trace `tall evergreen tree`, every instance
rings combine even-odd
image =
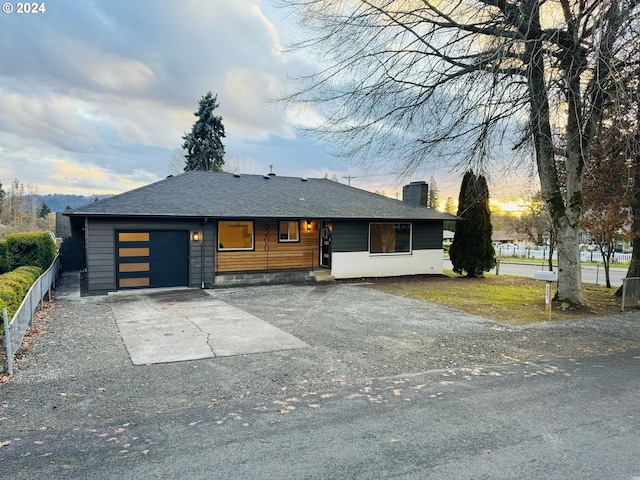
[[[2,213],[4,202],[4,200],[6,193],[3,189],[2,187],[2,183],[0,181],[0,214]]]
[[[40,208],[38,210],[38,218],[46,218],[49,213],[51,213],[51,210],[47,204],[43,201]]]
[[[464,271],[468,277],[482,276],[484,272],[488,271],[496,265],[495,252],[491,242],[492,228],[490,220],[488,185],[483,175],[477,176],[469,170],[463,177],[459,197],[458,211],[457,215],[465,219],[457,225],[452,245],[449,252],[454,272],[460,274]]]
[[[198,118],[194,124],[191,132],[186,134],[182,137],[184,141],[182,147],[185,152],[185,166],[183,170],[222,171],[224,164],[224,146],[221,139],[225,137],[225,132],[221,117],[214,114],[215,109],[218,108],[217,96],[209,92],[199,100],[199,110],[193,114]]]
[[[439,190],[435,180],[432,176],[429,183],[427,207],[434,209],[438,209],[439,197]]]
[[[450,197],[448,197],[445,202],[444,207],[444,212],[447,213],[454,215],[456,214],[456,211],[453,199]]]

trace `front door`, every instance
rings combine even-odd
[[[332,227],[331,222],[327,220],[323,220],[321,223],[320,239],[321,245],[320,249],[321,255],[320,264],[324,267],[331,268],[331,249]]]

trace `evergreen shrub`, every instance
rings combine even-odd
[[[8,271],[9,271],[8,268],[6,256],[6,241],[4,240],[0,240],[0,274],[4,273]]]
[[[56,245],[54,240],[48,232],[30,232],[13,234],[6,236],[6,251],[7,271],[14,270],[22,266],[37,266],[43,271],[49,268],[56,256]]]
[[[42,272],[42,268],[31,266],[24,266],[10,272],[0,275],[0,313],[3,308],[7,308],[8,317],[10,320],[18,309],[26,294],[37,279],[38,279]],[[4,324],[0,320],[0,332],[3,332]]]
[[[18,268],[15,270],[6,273],[1,276],[2,282],[4,284],[12,285],[19,296],[24,296],[35,281],[41,274],[42,270],[38,267],[23,266]]]

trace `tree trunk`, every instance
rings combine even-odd
[[[633,250],[630,265],[625,278],[640,277],[640,148],[640,107],[636,108],[636,147],[635,154],[633,158],[634,180],[634,196],[632,206],[632,225],[631,229]],[[622,285],[616,292],[616,296],[622,296]],[[640,94],[640,89],[635,93]]]
[[[611,288],[610,273],[610,268],[611,258],[614,246],[610,245],[605,248],[604,246],[600,246],[599,249],[602,257],[605,273],[605,284],[606,288]]]
[[[528,84],[531,113],[531,124],[542,195],[555,232],[558,257],[558,288],[555,295],[556,300],[571,304],[583,304],[581,273],[579,258],[579,239],[581,171],[579,167],[579,148],[575,150],[576,144],[581,144],[577,119],[571,117],[576,114],[573,108],[569,109],[569,118],[567,126],[568,140],[567,150],[571,151],[566,161],[567,177],[566,206],[559,183],[552,134],[548,92],[545,80],[545,67],[542,41],[532,41],[527,44],[526,54],[529,58]],[[531,15],[532,21],[532,29],[540,29],[539,10]]]
[[[573,226],[563,217],[556,227],[557,237],[558,265],[558,288],[555,296],[555,300],[573,305],[583,304],[582,284],[579,251],[579,228]]]
[[[552,231],[551,233],[550,231],[549,246],[549,250],[548,265],[549,271],[553,271],[553,256],[555,244],[555,236]]]

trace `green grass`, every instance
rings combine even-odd
[[[470,278],[457,276],[450,271],[446,271],[444,276],[392,279],[377,279],[372,287],[391,293],[447,306],[500,322],[515,325],[521,325],[554,320],[564,320],[611,315],[619,313],[621,309],[620,299],[614,295],[616,290],[594,285],[585,285],[584,292],[587,308],[562,310],[559,305],[553,304],[551,315],[545,313],[545,283],[532,279],[507,275],[488,275],[482,278]],[[556,292],[553,285],[551,296]]]

